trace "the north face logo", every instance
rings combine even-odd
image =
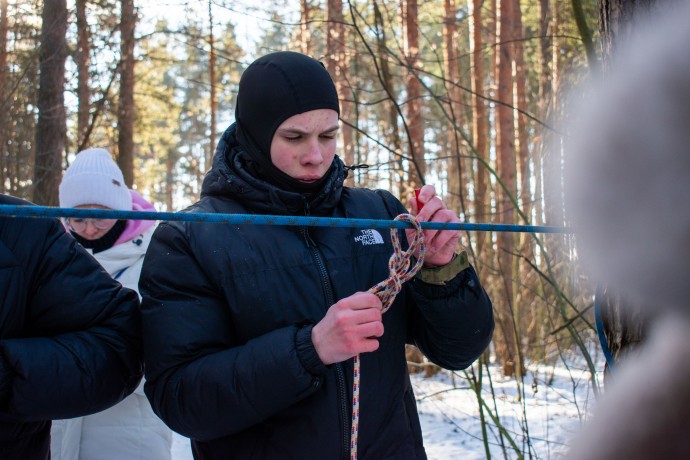
[[[366,229],[361,231],[361,235],[354,238],[355,242],[360,242],[361,244],[366,245],[384,244],[383,238],[377,230],[373,229]]]

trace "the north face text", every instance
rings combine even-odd
[[[383,238],[377,230],[373,229],[366,229],[361,231],[361,235],[354,238],[355,241],[360,243],[364,245],[369,245],[384,244]]]

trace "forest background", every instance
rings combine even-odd
[[[242,71],[254,58],[275,50],[296,50],[321,59],[335,80],[341,99],[341,129],[338,153],[346,164],[369,165],[351,174],[347,185],[387,189],[403,199],[422,184],[432,183],[450,206],[466,222],[567,226],[562,173],[567,166],[563,149],[571,90],[603,61],[599,21],[601,6],[596,0],[349,0],[286,0],[264,3],[223,0],[174,1],[94,0],[0,0],[0,178],[1,192],[56,206],[60,177],[77,152],[87,147],[104,147],[114,154],[129,184],[163,211],[178,211],[196,200],[220,134],[232,123],[237,85]],[[515,377],[518,399],[523,392],[527,365],[553,364],[575,351],[588,371],[594,393],[599,389],[597,366],[589,351],[596,336],[592,315],[594,284],[580,268],[573,234],[546,234],[467,232],[462,241],[494,303],[497,326],[492,346],[477,366],[498,365],[504,377]],[[481,373],[468,375],[474,388],[482,388]],[[478,407],[493,418],[489,405]]]

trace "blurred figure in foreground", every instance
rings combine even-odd
[[[690,128],[690,30],[687,26],[690,6],[670,3],[666,13],[649,17],[646,26],[637,29],[622,52],[614,56],[605,78],[595,83],[589,96],[574,118],[580,121],[570,136],[567,185],[568,206],[577,232],[580,257],[588,265],[595,280],[603,282],[620,294],[626,304],[641,304],[651,323],[647,336],[634,358],[623,361],[613,373],[597,409],[572,448],[569,458],[579,460],[616,459],[673,459],[690,458],[690,437],[686,434],[690,421],[690,292],[690,150],[688,143]]]

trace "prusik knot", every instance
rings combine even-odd
[[[415,229],[415,234],[406,251],[402,251],[398,229],[392,228],[390,232],[394,251],[389,260],[389,277],[372,287],[367,291],[378,296],[382,303],[382,312],[385,313],[393,303],[403,284],[415,276],[422,266],[425,252],[425,248],[421,226],[415,217],[409,214],[400,214],[394,220],[401,220],[411,223]],[[359,355],[355,355],[354,360],[353,395],[350,458],[356,460],[358,440],[361,367]],[[411,267],[413,258],[416,258],[416,263]]]

